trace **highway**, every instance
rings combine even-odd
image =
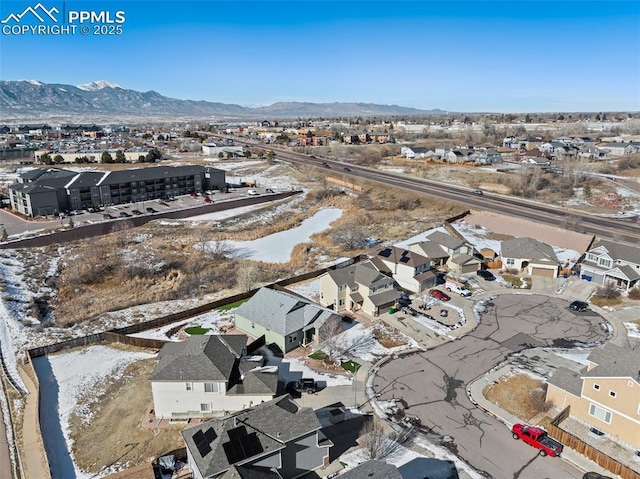
[[[603,217],[564,207],[557,207],[529,200],[488,192],[481,195],[474,194],[472,188],[448,183],[377,170],[372,168],[312,157],[308,155],[254,142],[234,139],[237,143],[252,147],[258,146],[264,149],[270,149],[276,154],[276,158],[298,164],[308,165],[324,169],[330,175],[365,179],[369,181],[455,202],[471,207],[522,218],[545,224],[593,235],[602,238],[634,244],[640,243],[640,224],[630,219],[619,219]],[[351,171],[344,171],[346,166]]]

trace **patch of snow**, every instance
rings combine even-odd
[[[319,299],[320,287],[319,278],[316,278],[302,283],[298,283],[290,285],[286,288],[300,295],[313,301],[317,301]]]
[[[2,414],[2,419],[5,426],[6,440],[9,450],[10,459],[13,471],[15,472],[16,465],[15,448],[15,444],[12,432],[14,425],[12,424],[7,397],[3,390],[0,394],[0,410]]]
[[[554,352],[555,355],[562,358],[568,359],[577,363],[585,365],[588,365],[589,363],[587,359],[591,352]]]
[[[78,88],[85,91],[97,91],[106,88],[117,88],[125,90],[125,88],[115,83],[104,80],[99,80],[89,83],[85,84],[77,85],[77,89]]]
[[[637,323],[631,322],[623,322],[623,324],[627,330],[627,336],[630,337],[636,338],[640,338],[640,327]]]
[[[181,341],[176,335],[169,336],[168,332],[176,327],[185,325],[199,326],[210,330],[205,334],[217,334],[220,328],[233,325],[233,310],[222,311],[218,310],[212,310],[204,314],[180,321],[176,322],[157,328],[131,334],[129,336],[135,337],[175,341]]]
[[[479,251],[486,248],[490,249],[497,253],[500,253],[500,241],[486,238],[486,235],[491,232],[485,227],[472,225],[463,220],[461,220],[451,224],[455,229],[459,233]]]
[[[77,415],[86,423],[91,421],[90,404],[79,404],[80,399],[92,398],[95,403],[104,391],[104,381],[111,381],[121,378],[127,366],[133,362],[154,357],[149,353],[126,351],[99,345],[74,351],[35,358],[34,365],[40,381],[41,404],[51,406],[59,414],[51,414],[51,410],[41,413],[41,425],[43,432],[43,437],[52,468],[52,477],[71,477],[68,470],[57,471],[53,469],[58,465],[68,464],[69,459],[73,460],[72,453],[73,441],[70,436],[70,419]],[[87,479],[106,475],[111,471],[105,471],[97,475],[91,475],[83,472],[73,463],[76,479]],[[65,442],[56,441],[51,438],[61,429]],[[52,435],[47,434],[53,431]]]
[[[425,231],[407,239],[393,244],[399,248],[408,249],[409,245],[425,241],[427,236],[428,236],[434,232],[439,231],[448,234],[447,230],[443,227],[437,227]]]
[[[394,333],[400,341],[404,341],[406,344],[391,348],[387,348],[381,345],[376,339],[374,335],[374,328],[367,328],[363,325],[359,323],[340,334],[334,339],[336,348],[341,351],[346,351],[346,355],[359,358],[366,362],[373,363],[377,358],[387,356],[409,348],[418,348],[419,346],[415,340],[399,332]],[[384,329],[381,325],[376,327]]]
[[[26,82],[36,86],[42,86],[43,84],[42,82],[35,80],[25,80]]]
[[[236,257],[246,258],[271,263],[284,263],[289,261],[292,248],[297,244],[308,242],[313,234],[321,232],[327,229],[331,223],[339,218],[342,214],[342,210],[337,208],[327,208],[319,211],[311,217],[303,221],[300,226],[251,241],[228,241],[229,245],[234,251],[233,255]]]

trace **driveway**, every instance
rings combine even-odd
[[[568,308],[568,301],[529,294],[508,294],[494,299],[475,330],[458,340],[447,343],[430,350],[409,355],[387,362],[377,372],[372,382],[373,388],[379,395],[378,401],[396,400],[402,414],[418,419],[434,440],[441,443],[473,467],[489,477],[522,479],[581,478],[583,472],[562,459],[537,456],[537,450],[519,441],[514,441],[506,425],[476,407],[466,395],[466,385],[516,352],[533,347],[548,346],[566,347],[602,342],[606,337],[600,325],[604,319],[594,314],[575,315]]]

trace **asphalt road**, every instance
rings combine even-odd
[[[512,216],[525,218],[534,221],[601,237],[636,244],[640,239],[640,223],[631,219],[618,219],[603,217],[563,207],[556,207],[533,201],[487,192],[482,195],[473,194],[473,189],[464,186],[378,170],[371,168],[318,158],[269,145],[263,145],[248,141],[236,140],[240,144],[274,150],[279,159],[326,169],[328,175],[363,178],[374,182],[444,199],[482,209]],[[345,171],[346,166],[351,171]]]
[[[572,313],[564,300],[534,295],[499,295],[484,314],[478,327],[468,335],[430,350],[398,358],[383,365],[373,380],[373,388],[380,396],[379,401],[397,399],[404,415],[417,418],[432,439],[442,444],[476,469],[493,478],[534,479],[581,478],[583,472],[560,458],[542,457],[537,454],[537,450],[520,441],[514,441],[507,426],[475,406],[466,395],[466,385],[492,368],[513,353],[536,346],[554,346],[563,347],[604,341],[605,334],[600,326],[603,319],[594,313]]]

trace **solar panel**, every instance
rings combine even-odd
[[[228,430],[227,433],[231,441],[238,440],[243,438],[247,436],[246,426],[238,426],[238,427]]]
[[[391,249],[387,248],[381,251],[380,251],[379,255],[385,257],[389,257],[391,254]]]
[[[194,442],[199,452],[201,457],[205,457],[208,453],[212,451],[211,442],[215,439],[216,435],[213,428],[209,428],[205,433],[201,430],[196,432],[193,437]]]
[[[210,444],[216,438],[216,434],[213,428],[211,426],[204,434],[205,440]]]
[[[246,434],[246,430],[243,426],[244,436],[235,435],[237,433],[241,433],[241,431],[234,432],[235,438],[223,444],[223,449],[230,464],[234,464],[256,455],[264,451],[256,432],[252,432],[251,434]]]

